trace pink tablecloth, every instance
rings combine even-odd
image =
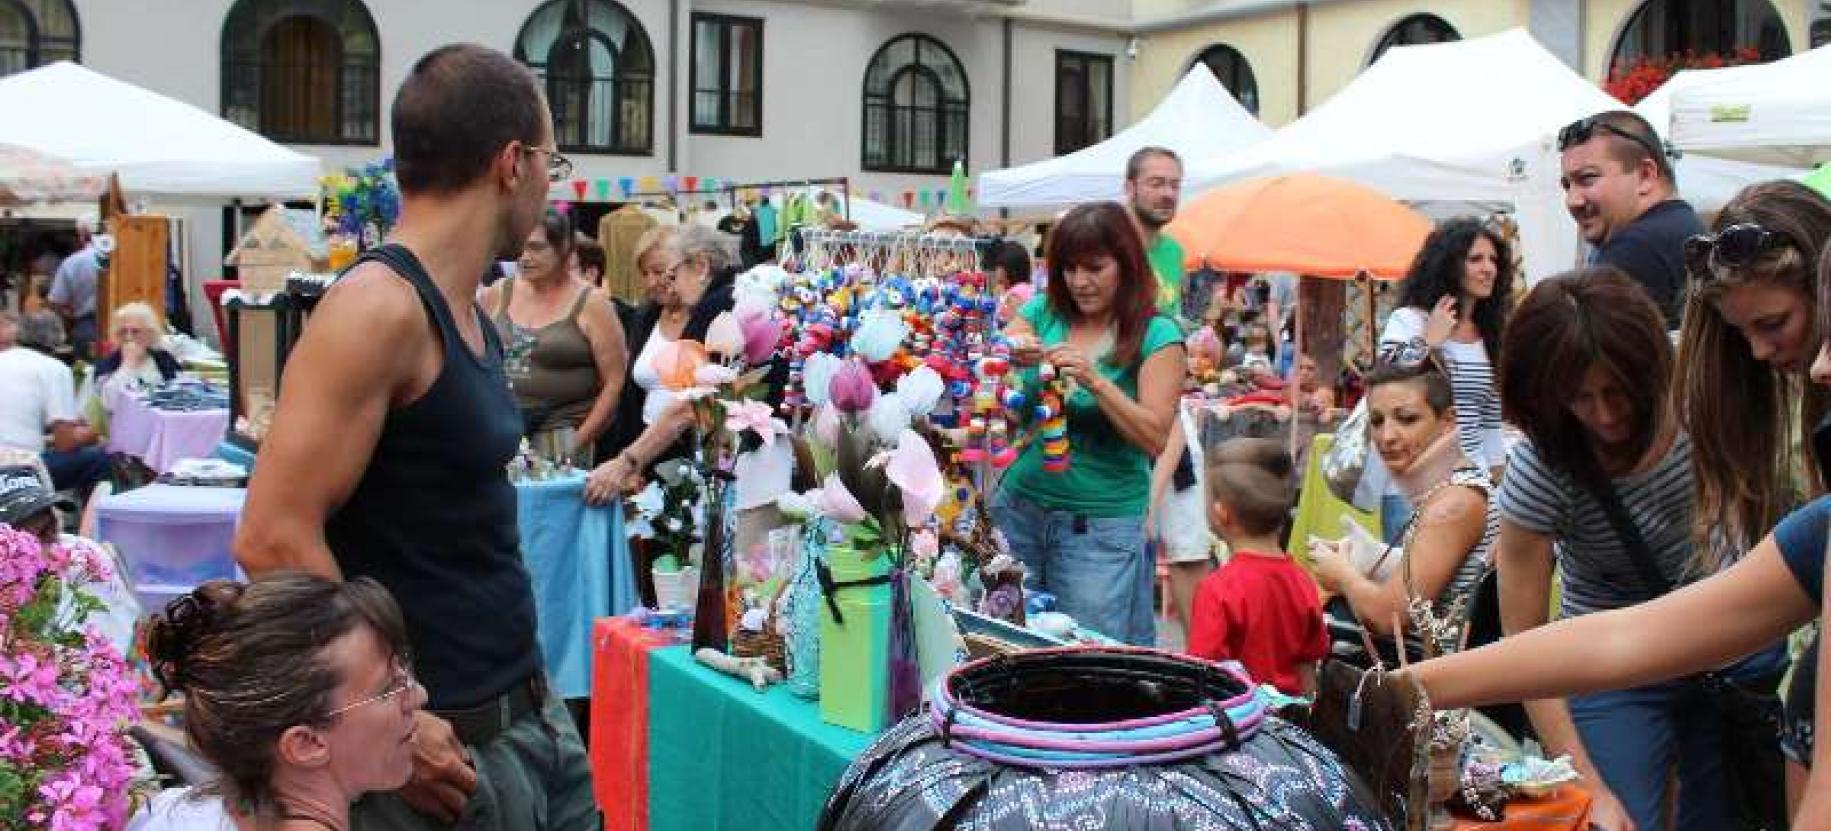
[[[108,449],[139,457],[157,472],[166,473],[180,458],[210,458],[228,430],[229,410],[219,409],[180,412],[158,410],[150,407],[138,396],[110,391],[108,403],[110,408]]]

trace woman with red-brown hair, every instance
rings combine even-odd
[[[1154,645],[1153,565],[1144,545],[1144,518],[1149,498],[1151,462],[1162,450],[1173,421],[1186,367],[1179,327],[1156,311],[1156,279],[1148,264],[1139,231],[1126,210],[1114,202],[1078,206],[1063,217],[1050,236],[1048,282],[1042,294],[1024,305],[1006,330],[1030,401],[1036,401],[1040,366],[1045,364],[1071,383],[1064,402],[1069,450],[1066,471],[1047,470],[1043,442],[1030,442],[1007,473],[989,509],[996,524],[1027,569],[1029,586],[1056,595],[1059,609],[1086,627],[1130,644]]]

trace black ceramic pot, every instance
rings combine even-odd
[[[925,708],[889,729],[848,770],[825,807],[819,828],[825,831],[912,831],[944,828],[983,831],[1029,831],[1033,829],[1118,829],[1152,831],[1243,829],[1350,829],[1356,831],[1391,828],[1373,796],[1332,753],[1299,727],[1269,714],[1227,749],[1170,762],[1085,769],[1065,769],[994,762],[941,732],[953,723]],[[1213,663],[1151,650],[1097,648],[1042,651],[980,661],[958,669],[943,682],[951,698],[982,713],[1071,728],[1179,713],[1242,695],[1246,685]]]

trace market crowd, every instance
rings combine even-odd
[[[984,258],[1016,365],[1067,378],[1068,472],[1048,470],[1041,443],[1026,445],[990,497],[990,513],[1037,594],[1085,628],[1130,644],[1157,645],[1161,594],[1189,653],[1243,661],[1256,678],[1297,694],[1313,690],[1318,662],[1331,655],[1397,663],[1443,708],[1526,701],[1525,729],[1584,774],[1601,828],[1734,828],[1753,810],[1798,811],[1800,828],[1831,824],[1831,785],[1811,782],[1817,646],[1789,647],[1819,619],[1830,502],[1824,498],[1831,325],[1831,201],[1795,182],[1751,185],[1705,223],[1682,198],[1662,140],[1635,114],[1611,111],[1570,124],[1558,137],[1566,206],[1592,251],[1586,266],[1525,286],[1504,227],[1478,218],[1443,221],[1422,245],[1365,364],[1325,378],[1293,329],[1302,276],[1185,272],[1185,253],[1168,232],[1182,196],[1182,160],[1163,148],[1141,149],[1125,168],[1124,202],[1079,205],[1052,221],[1034,267],[1027,244],[998,240]],[[548,186],[571,176],[535,78],[511,58],[479,46],[446,46],[418,60],[391,111],[402,210],[398,228],[329,290],[294,352],[235,545],[250,584],[206,584],[154,618],[146,648],[160,679],[185,693],[190,739],[222,772],[213,800],[166,794],[137,822],[149,830],[231,819],[241,829],[591,828],[597,825],[582,739],[543,675],[506,465],[525,438],[544,456],[590,471],[585,499],[604,503],[641,488],[660,462],[682,455],[690,419],[655,363],[670,343],[704,339],[752,257],[730,234],[697,224],[649,229],[613,246],[546,208]],[[39,456],[60,490],[95,481],[97,435],[60,366],[20,341],[21,319],[0,313],[0,444]],[[157,317],[129,309],[99,334],[79,262],[54,300],[78,342],[111,341],[108,375],[158,377]],[[1290,539],[1298,501],[1337,497],[1295,487],[1303,470],[1345,456],[1375,530],[1324,528]],[[0,520],[49,528],[45,488],[0,490]],[[483,285],[494,261],[515,260],[514,276]],[[606,290],[614,271],[634,296]]]

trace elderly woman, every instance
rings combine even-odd
[[[623,329],[609,301],[595,286],[571,272],[574,236],[566,217],[549,211],[525,241],[516,274],[485,289],[481,301],[503,337],[506,368],[524,419],[526,431],[536,453],[548,459],[568,461],[582,468],[592,463],[594,443],[614,419],[626,369]]]
[[[1006,330],[1028,391],[1038,392],[1039,364],[1045,361],[1069,383],[1064,402],[1071,459],[1065,472],[1048,469],[1042,441],[1029,443],[1007,473],[989,508],[995,523],[1026,567],[1033,588],[1055,594],[1060,609],[1084,626],[1132,645],[1154,645],[1153,563],[1144,543],[1152,459],[1162,452],[1173,421],[1187,366],[1177,324],[1156,311],[1157,281],[1147,262],[1138,228],[1126,210],[1113,202],[1080,206],[1065,215],[1050,237],[1048,281],[1041,295],[1024,305]]]
[[[640,421],[644,426],[617,455],[593,469],[584,492],[587,501],[597,505],[609,501],[617,492],[638,487],[641,475],[666,459],[682,457],[690,451],[682,437],[691,422],[686,407],[671,407],[677,398],[663,386],[655,361],[667,346],[681,340],[703,341],[714,319],[734,306],[734,282],[738,269],[735,237],[703,226],[685,225],[676,229],[654,253],[665,262],[666,284],[650,291],[657,301],[640,309],[635,326],[630,333],[631,354],[630,381],[641,390]],[[638,265],[648,286],[650,252],[638,246]]]
[[[133,302],[117,308],[110,318],[109,339],[117,348],[98,362],[80,397],[85,418],[99,432],[106,433],[114,396],[153,388],[178,378],[182,365],[165,347],[163,325],[156,312],[145,303]]]
[[[207,786],[162,792],[129,824],[132,831],[333,831],[350,828],[350,804],[366,792],[397,790],[410,779],[415,748],[415,715],[427,697],[412,673],[401,611],[385,589],[365,577],[344,583],[300,574],[270,577],[247,585],[215,580],[174,601],[149,624],[146,649],[158,678],[169,688],[185,692],[185,730],[191,746],[222,774]]]

